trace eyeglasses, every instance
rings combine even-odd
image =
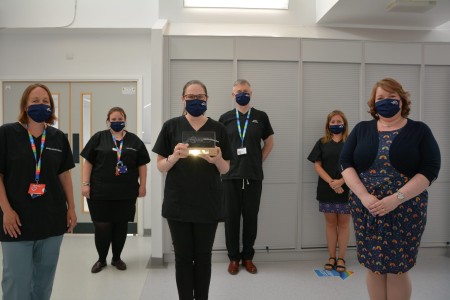
[[[197,94],[199,95],[191,94],[186,94],[183,96],[185,99],[186,100],[205,100],[207,99],[207,95],[205,94]]]

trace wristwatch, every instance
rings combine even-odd
[[[405,198],[405,196],[402,192],[398,191],[396,193],[397,199],[401,202],[403,202]]]

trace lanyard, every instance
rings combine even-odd
[[[39,181],[41,169],[42,154],[43,152],[46,139],[46,129],[43,131],[41,139],[41,144],[39,160],[37,158],[37,152],[35,143],[33,137],[28,129],[28,125],[26,128],[27,128],[29,138],[31,146],[36,163],[35,176],[35,180],[37,184]]]
[[[122,139],[120,142],[120,144],[118,148],[117,146],[117,142],[113,134],[112,133],[112,138],[114,143],[117,154],[117,158],[118,164],[121,160],[120,161],[121,156],[123,143],[123,136]]]
[[[241,147],[243,147],[244,143],[244,141],[248,125],[249,117],[250,119],[251,107],[248,111],[243,131],[241,129],[241,125],[239,115],[237,107],[235,110],[236,114],[237,125],[240,139],[241,139]]]

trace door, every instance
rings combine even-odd
[[[86,200],[81,194],[81,188],[83,160],[79,155],[84,146],[92,135],[98,131],[106,129],[106,120],[109,109],[115,106],[123,107],[127,115],[127,130],[140,135],[136,132],[137,126],[137,106],[136,81],[91,81],[89,82],[42,82],[51,90],[55,105],[55,111],[58,119],[54,126],[63,131],[68,138],[72,148],[75,168],[71,170],[74,190],[74,195],[78,224],[74,231],[76,233],[94,233],[94,228],[90,216]],[[17,122],[19,111],[20,100],[23,92],[32,82],[4,81],[3,86],[3,123]],[[129,224],[128,233],[137,234],[137,216],[133,222]]]

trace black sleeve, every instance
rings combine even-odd
[[[418,173],[422,174],[429,180],[430,184],[437,179],[441,164],[441,159],[440,150],[438,144],[433,135],[430,128],[424,123],[422,123],[424,127],[424,134],[422,139],[420,143],[420,150],[421,160],[420,167]]]
[[[6,168],[6,148],[7,140],[5,130],[5,126],[0,126],[0,174],[5,174]]]
[[[168,128],[168,122],[165,122],[160,132],[152,150],[153,152],[162,156],[163,157],[168,157],[172,152],[172,150],[170,144],[170,139],[171,139]]]
[[[352,167],[356,169],[354,162],[353,157],[354,152],[357,145],[357,133],[358,129],[360,126],[360,124],[357,124],[351,132],[345,142],[340,155],[339,165],[340,169],[341,172],[350,167]]]
[[[139,140],[138,154],[137,165],[140,166],[147,164],[150,162],[150,157],[146,147],[144,143],[138,138]]]
[[[274,132],[269,119],[268,115],[264,112],[265,126],[264,127],[264,132],[262,134],[262,139],[265,140],[270,136],[274,134]]]
[[[98,132],[92,136],[80,154],[80,155],[92,164],[96,163],[96,157],[97,153],[95,152],[95,148],[97,147],[100,140],[100,133],[102,132]]]
[[[307,158],[307,159],[313,163],[314,163],[317,161],[322,161],[322,147],[321,139],[319,139],[316,143],[311,152]]]
[[[63,143],[63,161],[62,161],[59,169],[58,174],[60,174],[75,167],[75,164],[74,164],[72,151],[68,140],[63,133],[61,133],[60,138],[62,139]]]
[[[221,137],[220,142],[220,146],[222,154],[222,158],[225,160],[231,160],[232,158],[231,145],[230,146],[228,135],[226,129],[223,124],[219,123],[220,127],[220,135]]]

